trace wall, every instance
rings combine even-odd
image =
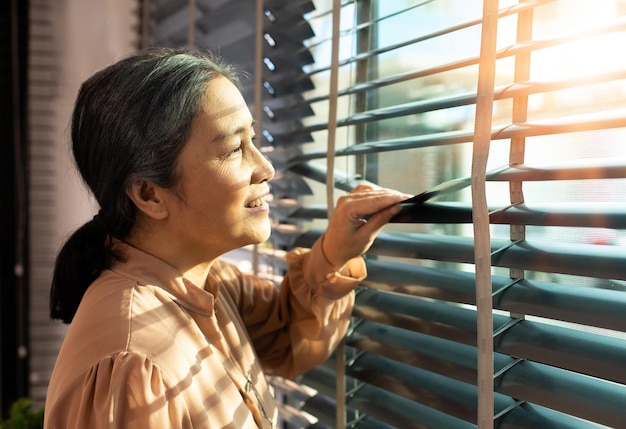
[[[96,71],[133,51],[137,38],[133,29],[136,25],[134,11],[134,3],[126,0],[65,0],[60,8],[59,21],[59,39],[61,50],[60,79],[57,118],[59,126],[57,133],[58,150],[57,205],[56,209],[59,216],[57,226],[58,238],[62,239],[70,231],[84,223],[96,210],[94,205],[86,196],[82,184],[73,169],[72,161],[67,149],[69,138],[69,122],[75,96],[81,83]]]
[[[50,374],[65,331],[65,325],[48,319],[48,299],[51,276],[56,253],[70,233],[94,215],[98,208],[87,192],[74,168],[69,147],[69,123],[74,100],[81,83],[97,70],[135,50],[138,24],[137,2],[125,0],[30,0],[30,13],[29,108],[31,165],[30,218],[31,237],[30,244],[30,395],[38,403],[43,402]]]

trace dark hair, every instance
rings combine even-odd
[[[86,290],[95,279],[116,260],[123,260],[123,256],[115,249],[113,238],[124,239],[130,232],[136,219],[136,207],[125,192],[126,187],[135,180],[144,179],[163,187],[172,187],[177,183],[176,161],[190,134],[193,121],[197,115],[204,99],[207,82],[219,76],[225,76],[239,87],[239,76],[234,68],[209,53],[163,48],[145,50],[119,61],[98,72],[82,84],[75,103],[71,126],[72,151],[79,172],[100,205],[100,213],[71,235],[57,256],[50,294],[50,316],[70,323]]]

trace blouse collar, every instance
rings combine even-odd
[[[190,280],[186,278],[176,269],[164,261],[124,242],[116,240],[116,245],[125,259],[124,261],[114,263],[111,270],[119,274],[132,279],[141,285],[153,285],[161,288],[173,296],[174,301],[188,310],[207,316],[213,316],[215,299],[219,290],[219,285],[213,282],[206,281],[204,285],[195,284]]]

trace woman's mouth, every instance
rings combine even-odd
[[[262,198],[258,198],[254,200],[245,205],[246,208],[251,208],[260,207],[264,205],[265,203],[264,199]]]

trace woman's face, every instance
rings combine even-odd
[[[176,240],[182,240],[179,245],[196,258],[212,258],[239,247],[264,241],[268,238],[270,233],[269,208],[264,199],[269,193],[269,180],[274,176],[274,169],[268,160],[259,152],[254,143],[253,119],[241,93],[234,84],[224,77],[219,77],[208,82],[203,108],[194,122],[190,138],[179,156],[177,167],[179,182],[168,194],[168,209],[170,226],[174,228]]]

